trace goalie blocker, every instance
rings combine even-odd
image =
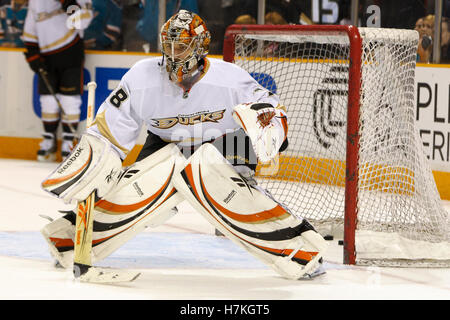
[[[100,198],[108,193],[114,187],[119,175],[122,170],[122,163],[120,158],[116,151],[112,148],[111,143],[102,137],[91,134],[84,134],[79,143],[68,157],[43,181],[41,185],[44,190],[52,195],[62,199],[66,203],[73,201],[83,201],[96,189],[96,196]]]
[[[181,193],[190,204],[221,232],[231,240],[245,249],[250,253],[267,264],[284,277],[291,279],[297,279],[312,275],[317,272],[321,265],[323,255],[327,246],[326,242],[305,219],[298,218],[290,213],[288,209],[274,200],[270,195],[257,185],[248,183],[228,162],[212,144],[206,143],[197,150],[189,159],[184,169],[178,174],[174,175],[173,183],[177,191]]]

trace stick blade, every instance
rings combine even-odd
[[[80,269],[80,265],[74,265],[74,275],[76,279],[82,282],[95,283],[112,283],[129,282],[134,281],[142,273],[133,271],[117,269],[96,267],[87,267],[83,265]]]

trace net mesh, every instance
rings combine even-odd
[[[362,49],[359,130],[358,206],[356,238],[357,263],[383,264],[448,265],[450,258],[448,213],[442,208],[432,173],[422,149],[420,137],[415,126],[414,101],[415,62],[418,38],[416,31],[359,28],[364,45]],[[287,108],[289,130],[288,134],[289,148],[269,166],[259,166],[257,173],[259,183],[295,214],[308,219],[323,234],[342,235],[344,225],[346,154],[346,135],[350,45],[347,34],[334,31],[326,32],[303,31],[281,32],[267,30],[235,35],[234,62],[245,69],[262,85],[278,95],[282,104]]]

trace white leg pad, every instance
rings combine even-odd
[[[175,187],[197,211],[201,214],[221,232],[231,240],[267,264],[283,276],[290,279],[298,279],[319,267],[327,245],[326,241],[320,236],[306,220],[294,216],[285,208],[259,189],[247,184],[212,144],[203,144],[189,159],[184,169],[172,179]]]
[[[42,229],[41,228],[41,233],[48,244],[50,253],[64,268],[70,267],[73,262],[73,248],[74,244],[73,242],[75,231],[74,223],[73,225],[67,218],[62,217],[55,220],[48,224]]]
[[[106,257],[146,228],[159,226],[176,214],[176,206],[185,199],[176,191],[171,181],[174,174],[182,169],[185,159],[176,146],[171,144],[163,148],[145,159],[130,166],[123,172],[115,188],[95,204],[94,211],[93,243],[92,248],[92,261],[96,262]],[[70,267],[73,262],[73,249],[74,225],[63,217],[52,222],[41,231],[51,247],[50,250],[53,256],[65,267]],[[70,250],[65,246],[62,253],[61,247],[63,243],[68,245]]]

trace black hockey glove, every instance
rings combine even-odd
[[[26,60],[28,63],[30,67],[35,73],[39,73],[39,70],[42,69],[46,70],[46,66],[45,61],[41,54],[37,43],[30,43],[26,42],[25,44],[26,48],[25,54]]]
[[[35,73],[39,73],[41,69],[46,70],[46,65],[44,60],[42,56],[38,55],[36,55],[26,59],[30,67]]]

